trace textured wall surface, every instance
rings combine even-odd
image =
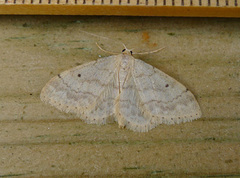
[[[39,175],[54,176],[109,175],[128,176],[195,175],[201,176],[234,175],[240,175],[239,164],[240,164],[239,151],[240,134],[239,130],[240,108],[240,19],[202,18],[104,17],[69,16],[0,16],[0,144],[0,176],[35,176]],[[98,49],[94,42],[101,44],[104,49],[120,53],[123,48],[120,41],[135,51],[151,51],[165,46],[167,48],[161,52],[145,55],[134,56],[160,69],[186,86],[196,97],[202,110],[203,115],[201,119],[188,123],[176,125],[161,125],[147,133],[136,133],[129,130],[119,129],[116,123],[100,126],[86,124],[73,115],[61,113],[56,109],[42,103],[39,98],[40,90],[52,77],[69,68],[109,55]],[[88,31],[96,36],[87,34],[81,31]],[[108,38],[99,38],[103,36]]]

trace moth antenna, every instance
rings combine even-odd
[[[123,43],[121,44],[125,47],[123,48],[127,50],[127,48],[125,44]]]
[[[105,39],[110,40],[114,41],[113,40],[107,37],[102,36],[94,34],[95,33],[91,33],[83,30],[79,30],[79,31],[87,34],[91,36],[95,36],[94,37]]]
[[[166,48],[167,47],[162,47],[164,48],[160,48],[158,49],[153,51],[141,52],[134,53],[134,52],[131,54],[142,54],[140,55],[145,54],[149,54],[158,52]]]
[[[118,53],[117,53],[105,50],[99,46],[97,42],[96,43],[97,47],[104,52],[111,54],[120,54]]]

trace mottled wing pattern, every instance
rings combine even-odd
[[[161,71],[146,63],[140,60],[135,59],[135,63],[133,69],[133,76],[136,87],[135,87],[138,92],[139,97],[140,104],[141,102],[140,108],[146,111],[145,114],[147,116],[148,120],[156,125],[163,123],[167,124],[171,124],[185,122],[194,120],[201,117],[201,111],[199,106],[195,98],[191,92],[185,87],[174,79]]]
[[[42,90],[40,96],[42,101],[49,103],[57,108],[62,111],[67,112],[75,113],[88,123],[94,123],[103,124],[107,122],[108,117],[114,115],[114,101],[118,94],[118,90],[116,82],[117,80],[117,71],[118,61],[115,56],[110,56],[74,68],[66,71],[62,73],[50,80]]]

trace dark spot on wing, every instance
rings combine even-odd
[[[58,77],[61,78],[60,74],[58,74]]]
[[[78,77],[81,77],[81,74],[78,74]]]
[[[166,84],[165,87],[169,87],[169,84]]]

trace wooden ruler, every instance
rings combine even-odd
[[[240,0],[0,0],[0,14],[12,14],[39,15],[112,15],[145,16],[167,16],[210,17],[240,17]]]

